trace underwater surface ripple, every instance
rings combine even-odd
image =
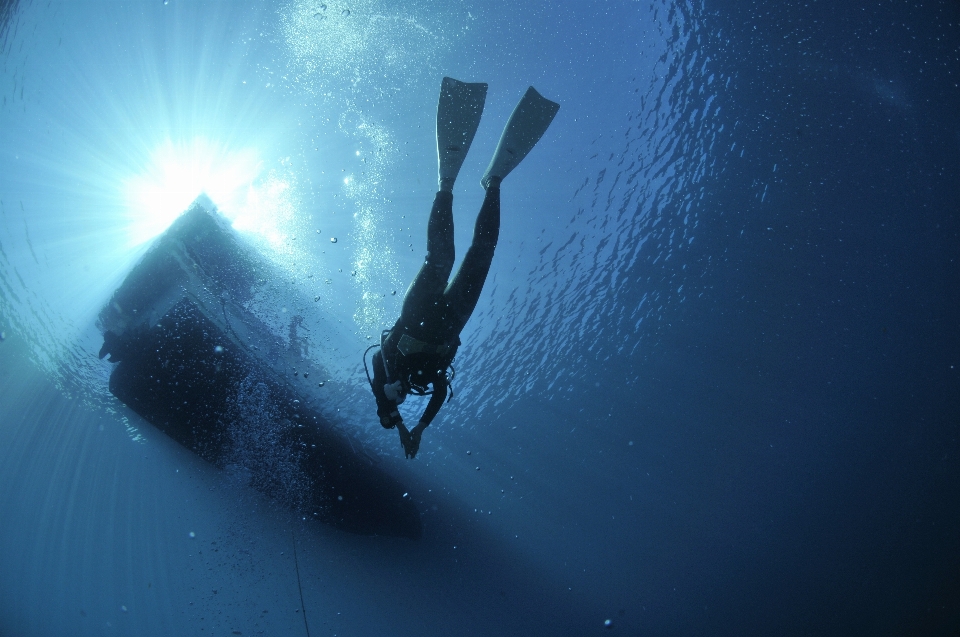
[[[472,370],[484,370],[482,380],[462,389],[463,402],[479,412],[516,398],[533,389],[568,393],[587,380],[588,359],[602,362],[618,356],[635,356],[645,345],[653,346],[673,307],[697,292],[697,281],[707,263],[685,261],[685,250],[694,240],[700,220],[701,202],[714,177],[722,170],[725,125],[719,111],[725,79],[710,58],[711,35],[702,25],[702,4],[686,3],[656,12],[658,30],[669,46],[657,61],[651,77],[636,82],[635,110],[626,116],[624,141],[600,157],[595,153],[587,163],[598,166],[595,173],[584,176],[570,196],[575,211],[564,231],[539,249],[539,264],[528,273],[526,286],[511,291],[503,307],[495,304],[481,318],[495,325],[480,351],[467,347],[461,360]]]

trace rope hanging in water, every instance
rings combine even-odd
[[[300,574],[299,571],[296,541],[294,529],[291,529],[291,534],[293,542],[293,549],[295,560],[295,566],[298,584],[298,588],[301,604],[301,610],[303,618],[307,637],[310,637],[309,627],[308,625],[303,598]]]

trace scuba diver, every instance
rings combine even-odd
[[[399,319],[392,328],[382,333],[379,348],[372,356],[373,379],[368,376],[382,427],[389,429],[397,427],[406,458],[414,458],[419,448],[422,432],[432,421],[452,390],[450,383],[453,377],[452,362],[461,343],[458,336],[474,310],[489,270],[499,236],[500,216],[500,182],[520,163],[542,136],[559,110],[559,105],[542,97],[533,87],[529,88],[509,118],[492,159],[481,180],[486,194],[476,221],[472,243],[455,276],[450,280],[455,258],[452,195],[453,186],[479,125],[487,90],[487,83],[465,83],[446,77],[442,80],[437,113],[437,139],[439,170],[439,186],[428,221],[426,261],[406,292]],[[408,431],[397,408],[409,394],[432,396],[417,425]]]

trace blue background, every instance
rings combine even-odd
[[[305,634],[346,635],[675,635],[957,635],[960,630],[960,265],[960,4],[942,2],[474,2],[298,0],[279,2],[0,2],[0,332],[0,635]],[[406,486],[423,513],[422,541],[356,537],[300,520],[175,444],[116,401],[105,388],[111,366],[98,360],[97,313],[159,232],[203,189],[243,234],[289,275],[287,300],[258,308],[275,314],[278,334],[287,334],[287,304],[315,324],[305,357],[327,375],[323,399],[340,426]],[[483,121],[454,192],[458,251],[464,253],[483,192],[478,183],[512,107],[530,84],[562,107],[539,146],[503,184],[503,226],[491,274],[458,356],[457,395],[427,431],[417,460],[405,461],[394,434],[380,429],[359,360],[371,337],[395,321],[403,291],[422,261],[427,213],[436,187],[435,104],[441,77],[490,83]],[[167,191],[179,193],[180,207],[148,207]]]

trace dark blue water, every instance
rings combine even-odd
[[[0,3],[0,95],[0,635],[298,634],[377,635],[960,635],[960,57],[960,6],[955,2],[690,2],[484,3],[288,2],[269,7],[159,0],[148,2]],[[114,399],[105,388],[111,365],[98,360],[97,313],[155,236],[202,190],[285,276],[258,296],[257,312],[287,340],[293,314],[304,317],[304,365],[325,369],[324,409],[382,468],[407,486],[423,515],[422,540],[359,537],[301,519],[179,446]],[[426,432],[417,460],[405,461],[394,434],[378,427],[359,354],[397,315],[402,292],[419,266],[435,177],[434,120],[437,88],[443,75],[491,84],[483,121],[454,192],[458,250],[463,255],[483,192],[477,184],[512,106],[530,83],[562,108],[540,145],[503,184],[503,228],[491,274],[458,356],[456,396]]]

